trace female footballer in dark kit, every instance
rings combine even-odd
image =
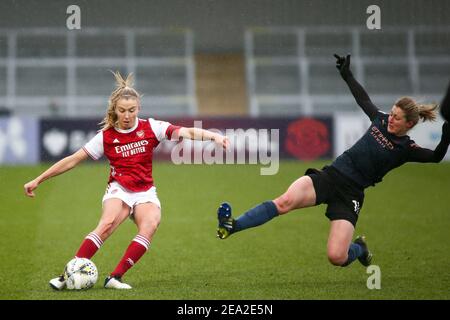
[[[228,203],[222,203],[218,210],[218,224],[217,235],[221,240],[237,232],[260,225],[279,215],[287,213],[293,210],[327,203],[326,215],[331,223],[327,247],[328,260],[335,266],[346,266],[357,259],[365,266],[371,265],[372,256],[364,236],[359,236],[352,242],[354,231],[364,200],[364,189],[380,182],[387,173],[407,162],[436,163],[440,162],[446,154],[450,140],[450,129],[447,117],[442,129],[442,138],[434,151],[420,147],[406,134],[421,120],[435,120],[437,113],[437,104],[422,105],[408,97],[403,97],[396,101],[389,114],[383,113],[372,102],[363,87],[355,80],[350,69],[350,55],[343,57],[336,55],[336,66],[358,104],[371,121],[371,125],[364,135],[349,149],[342,154],[329,165],[320,170],[316,169],[308,169],[304,175],[292,183],[285,193],[271,201],[267,201],[251,209],[236,219],[232,218],[231,207]],[[443,116],[450,107],[450,85],[441,106]]]

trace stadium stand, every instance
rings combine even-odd
[[[380,31],[372,31],[363,27],[329,26],[315,27],[266,27],[248,28],[244,35],[244,58],[239,54],[194,54],[194,33],[189,29],[139,28],[84,28],[82,33],[53,28],[0,29],[0,105],[2,109],[17,115],[81,117],[98,117],[104,114],[107,98],[113,87],[112,75],[107,70],[117,70],[123,73],[134,72],[137,87],[143,93],[144,115],[162,116],[207,115],[242,115],[248,113],[253,116],[270,115],[330,114],[336,112],[358,110],[346,86],[334,68],[333,53],[352,53],[352,69],[356,77],[365,87],[376,104],[387,110],[400,94],[438,100],[447,84],[450,71],[450,27],[387,27]]]
[[[143,102],[146,106],[142,114],[163,115],[193,115],[197,113],[197,106],[195,94],[195,68],[193,52],[193,34],[189,29],[137,28],[84,28],[82,33],[71,32],[63,29],[51,28],[25,28],[21,29],[0,29],[0,104],[17,115],[55,116],[76,117],[102,116],[105,110],[108,96],[113,89],[114,79],[108,70],[119,71],[123,73],[134,72],[136,85],[143,95]]]
[[[333,27],[284,27],[250,28],[246,30],[245,39],[246,72],[250,112],[252,116],[283,114],[287,115],[308,114],[330,114],[337,112],[358,110],[347,87],[333,67],[334,61],[332,54],[352,54],[352,69],[356,77],[365,87],[376,104],[386,111],[400,95],[411,95],[417,97],[438,100],[447,85],[450,72],[450,27],[397,27],[385,28],[381,31],[372,31],[362,27]]]

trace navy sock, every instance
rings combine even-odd
[[[258,226],[265,223],[278,215],[278,211],[273,201],[267,201],[249,210],[242,215],[237,218],[235,222],[234,232],[240,231],[246,229]]]
[[[363,254],[363,250],[361,246],[359,244],[355,243],[351,243],[351,244],[348,251],[348,258],[346,262],[341,266],[343,267],[347,266],[350,264],[359,257]]]

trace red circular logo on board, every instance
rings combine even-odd
[[[289,124],[287,130],[287,135],[285,141],[285,147],[289,154],[290,154],[301,160],[314,160],[326,154],[330,148],[329,130],[325,123],[314,119],[307,118],[295,121]]]

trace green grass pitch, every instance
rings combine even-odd
[[[75,253],[84,237],[96,226],[100,216],[101,200],[106,184],[108,169],[106,163],[81,165],[69,172],[45,182],[37,190],[35,200],[23,196],[23,184],[44,170],[48,165],[24,167],[0,166],[1,203],[0,226],[0,299],[174,299],[257,299],[450,299],[450,273],[450,163],[434,164],[408,164],[388,174],[382,183],[366,190],[366,197],[355,234],[365,234],[374,256],[373,262],[381,269],[381,289],[369,290],[366,285],[369,275],[364,267],[357,262],[346,268],[335,267],[327,262],[326,249],[329,223],[324,214],[325,206],[294,211],[257,228],[250,229],[224,240],[216,239],[216,207],[224,200],[231,202],[235,216],[261,202],[278,196],[309,167],[321,167],[325,162],[303,163],[288,161],[280,163],[280,170],[276,176],[261,176],[257,165],[176,165],[158,162],[154,164],[154,176],[163,208],[161,225],[148,252],[123,278],[134,287],[126,292],[103,289],[103,280],[115,266],[136,233],[136,226],[129,219],[109,238],[93,259],[99,270],[99,280],[93,289],[79,292],[68,291],[54,292],[48,285],[48,280],[59,274]]]

